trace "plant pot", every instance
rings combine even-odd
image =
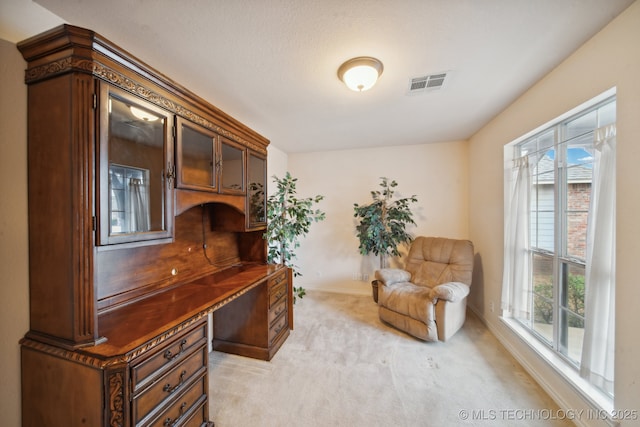
[[[372,294],[374,302],[377,303],[378,301],[378,280],[374,280],[371,282],[372,288]]]

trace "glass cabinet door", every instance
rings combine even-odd
[[[169,125],[171,118],[169,113],[126,92],[110,87],[106,83],[101,85],[100,100],[100,134],[98,186],[99,224],[99,244],[101,245],[170,238],[172,234],[171,196],[172,162],[169,133]]]
[[[266,159],[255,153],[249,151],[248,160],[248,189],[247,193],[248,215],[248,227],[253,228],[266,225],[266,176],[267,172],[266,167]]]
[[[221,191],[225,193],[234,194],[245,194],[244,178],[245,174],[244,168],[245,166],[245,149],[242,147],[224,138],[220,138],[220,159]]]
[[[218,162],[215,148],[217,136],[214,132],[178,117],[176,121],[178,130],[177,135],[177,187],[182,188],[210,191],[217,191],[218,186],[217,167]]]

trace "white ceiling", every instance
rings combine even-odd
[[[64,22],[94,30],[271,140],[273,145],[288,153],[465,140],[625,9],[634,0],[234,0],[38,0],[37,4],[27,0],[0,0],[0,37],[15,42]],[[337,79],[337,69],[345,60],[357,56],[373,56],[384,62],[384,73],[376,86],[360,94],[349,90]],[[442,90],[407,95],[410,78],[445,71],[449,74]]]

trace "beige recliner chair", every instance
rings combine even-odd
[[[375,276],[378,281],[378,302],[380,319],[420,339],[427,341],[445,341],[458,331],[465,321],[467,297],[472,278],[474,255],[473,245],[471,241],[432,237],[418,237],[413,241],[407,257],[405,269],[383,269],[376,271]]]

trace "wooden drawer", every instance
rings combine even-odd
[[[268,288],[270,289],[279,284],[283,282],[286,282],[286,270],[281,271],[283,272],[278,273],[270,278],[268,280]]]
[[[276,276],[268,281],[269,297],[269,308],[273,307],[278,301],[287,295],[287,287],[286,274],[283,273]]]
[[[131,372],[132,389],[135,394],[147,386],[157,377],[173,367],[182,360],[196,348],[202,345],[206,345],[207,338],[206,321],[202,321],[195,327],[180,334],[175,337],[166,345],[153,352],[149,357],[132,367]]]
[[[283,313],[287,311],[287,299],[285,298],[281,298],[269,311],[268,318],[268,322],[270,326],[271,326],[276,319]]]
[[[208,388],[206,375],[201,377],[182,394],[174,398],[172,404],[168,407],[166,411],[149,423],[140,424],[140,427],[165,427],[169,426],[174,427],[182,427],[192,422],[193,417],[196,412],[203,412],[203,406],[208,400],[207,392]]]
[[[203,401],[203,404],[195,410],[192,416],[181,425],[181,427],[196,427],[213,426],[213,424],[208,421],[207,409]]]
[[[171,370],[157,380],[141,394],[133,399],[132,414],[134,423],[138,423],[161,406],[166,400],[178,394],[187,387],[196,378],[203,375],[206,371],[207,367],[207,346],[203,345]]]
[[[288,317],[285,315],[280,316],[277,320],[270,325],[269,332],[268,337],[269,335],[269,346],[273,345],[273,341],[279,336],[279,334],[283,331],[287,329],[288,325]]]

